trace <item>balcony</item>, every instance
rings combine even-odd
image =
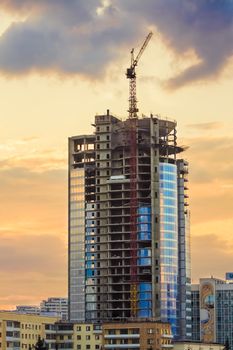
[[[19,342],[20,340],[20,335],[18,336],[6,336],[6,341],[9,342]]]
[[[140,335],[138,334],[113,334],[115,335],[111,334],[107,334],[109,335],[104,335],[104,338],[107,339],[139,339],[140,337]]]
[[[171,349],[175,346],[171,343],[169,344],[161,344],[161,348],[164,349]]]
[[[137,344],[106,344],[104,345],[104,349],[140,349],[140,345],[139,343]]]
[[[160,337],[168,339],[173,339],[173,335],[171,334],[162,334],[162,336]]]

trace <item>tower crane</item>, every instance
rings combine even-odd
[[[153,34],[151,31],[147,36],[136,58],[134,58],[134,49],[131,50],[131,64],[130,68],[127,69],[126,73],[127,79],[130,79],[129,84],[129,111],[128,109],[129,114],[129,118],[137,118],[137,114],[138,110],[137,106],[136,89],[136,72],[135,70],[139,60],[148,44]]]
[[[136,58],[134,58],[134,49],[131,50],[131,66],[127,69],[126,74],[127,78],[130,79],[129,84],[129,130],[129,143],[130,169],[130,249],[131,253],[130,264],[130,280],[131,284],[130,293],[130,314],[133,318],[137,317],[138,299],[138,290],[137,286],[138,282],[137,273],[137,260],[138,256],[137,251],[137,223],[138,207],[137,184],[137,121],[138,117],[137,114],[138,110],[137,106],[136,89],[136,72],[135,70],[139,60],[152,36],[152,31],[147,36]]]

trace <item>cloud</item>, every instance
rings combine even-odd
[[[64,154],[62,147],[58,150],[54,149],[43,148],[43,146],[38,146],[38,137],[28,137],[21,139],[11,139],[7,140],[0,145],[0,171],[14,169],[14,168],[21,169],[27,169],[34,172],[41,173],[47,171],[58,169],[59,170],[63,170],[67,168],[67,161]]]
[[[231,269],[233,262],[233,249],[232,242],[221,238],[216,234],[209,233],[205,233],[205,234],[192,237],[192,255],[192,279],[196,281],[200,278],[209,277],[212,275],[215,277],[222,278],[224,279],[224,274]],[[208,254],[206,254],[206,247],[208,247]]]
[[[196,186],[190,181],[190,197],[191,219],[192,225],[197,225],[198,224],[202,225],[205,223],[212,224],[210,223],[216,220],[221,221],[222,227],[223,232],[226,225],[226,220],[231,220],[232,216],[233,189],[228,187],[223,188],[221,183],[212,183],[209,185],[200,185]],[[193,226],[193,230],[197,229]]]
[[[16,235],[13,233],[1,233],[0,260],[1,271],[9,273],[32,273],[49,276],[53,276],[55,277],[63,274],[66,269],[66,247],[64,241],[58,233],[57,236],[49,234],[38,235],[20,234]],[[11,255],[15,259],[8,259]],[[51,246],[54,252],[51,255]]]
[[[15,231],[19,234],[31,234],[35,235],[47,233],[54,234],[62,230],[65,235],[67,227],[67,172],[64,170],[48,170],[41,173],[25,168],[19,168],[15,167],[13,168],[0,171],[0,197],[1,207],[0,220],[1,224],[0,228],[1,232]]]
[[[131,19],[127,22],[125,16],[114,10],[111,5],[103,5],[101,1],[96,0],[91,2],[80,0],[70,0],[68,5],[66,0],[52,1],[40,0],[40,5],[30,1],[9,1],[2,2],[8,10],[21,11],[23,8],[27,15],[26,19],[21,22],[13,23],[2,36],[0,42],[0,67],[4,72],[12,74],[22,74],[34,71],[46,72],[55,71],[62,74],[78,74],[96,77],[103,73],[109,63],[119,57],[120,49],[129,39],[136,37],[140,27],[130,26],[133,24]],[[103,11],[97,11],[101,9],[102,7]]]
[[[185,126],[191,129],[196,129],[200,131],[204,131],[215,130],[222,128],[224,125],[224,123],[220,122],[210,122],[206,123],[192,124],[185,125]]]
[[[9,233],[1,233],[0,260],[0,267],[1,288],[0,295],[0,309],[7,308],[13,308],[14,305],[22,304],[38,304],[40,300],[49,296],[59,296],[67,294],[67,252],[66,245],[58,231],[56,236],[48,234],[39,236],[24,234],[20,234],[17,231]],[[12,286],[15,288],[13,293]],[[12,280],[15,283],[12,285]]]
[[[0,197],[1,207],[0,220],[1,224],[0,229],[1,240],[0,251],[0,277],[1,281],[0,302],[0,308],[9,307],[13,305],[22,303],[31,304],[37,304],[40,300],[49,296],[67,295],[67,275],[66,271],[67,251],[67,171],[61,169],[45,170],[41,172],[36,172],[36,161],[33,167],[21,167],[13,166],[0,169]],[[12,289],[16,285],[16,290]]]
[[[233,148],[233,137],[215,136],[210,136],[202,133],[201,136],[191,138],[185,140],[185,144],[187,144],[191,147],[184,153],[185,159],[189,160],[189,188],[190,204],[192,216],[192,224],[208,222],[215,220],[222,220],[224,225],[224,221],[232,217],[233,187],[232,188],[233,166],[232,152]]]
[[[155,24],[167,44],[180,55],[184,55],[191,50],[197,55],[198,63],[190,66],[173,77],[167,83],[168,88],[177,88],[189,83],[215,77],[219,74],[233,54],[233,46],[232,42],[233,36],[233,2],[228,0],[206,0],[202,1],[182,0],[166,0],[168,1],[159,0],[155,1],[149,0],[142,3],[137,1],[136,11],[140,11],[147,19]],[[130,3],[132,9],[135,4]]]
[[[233,137],[215,136],[208,136],[204,135],[204,136],[195,137],[185,140],[185,144],[188,144],[190,147],[185,156],[189,159],[190,163],[190,173],[191,179],[194,183],[199,184],[204,183],[202,184],[218,181],[221,183],[232,182],[233,168],[232,149],[233,151]],[[217,127],[214,123],[213,127]]]
[[[16,12],[22,16],[22,20],[11,25],[0,38],[0,70],[5,73],[18,75],[36,71],[47,73],[52,71],[62,74],[77,74],[93,77],[103,76],[110,63],[114,62],[124,55],[128,54],[125,49],[134,45],[137,39],[141,41],[150,28],[155,28],[161,35],[165,43],[181,57],[191,50],[197,57],[197,63],[182,71],[167,82],[167,86],[171,88],[177,88],[192,82],[215,77],[221,72],[233,54],[233,2],[228,0],[206,0],[202,1],[182,0],[136,0],[132,1],[126,0],[96,0],[92,1],[78,0],[59,0],[55,1],[43,0],[39,1],[23,0],[2,0],[1,8],[11,12]]]

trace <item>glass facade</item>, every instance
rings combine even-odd
[[[159,167],[160,185],[160,249],[161,293],[161,320],[167,322],[171,323],[172,332],[175,337],[177,334],[177,299],[178,277],[178,242],[177,207],[177,169],[176,165],[165,163],[160,163]]]
[[[138,288],[138,317],[147,318],[152,316],[152,284],[148,282],[140,282]],[[137,224],[138,234],[137,232],[139,242],[151,242],[151,208],[148,206],[141,206],[138,210],[138,226]],[[151,248],[148,247],[144,248],[140,248],[138,251],[138,266],[143,266],[147,267],[151,266],[152,261],[151,260]]]
[[[71,320],[74,319],[81,321],[85,319],[85,203],[84,199],[85,181],[85,176],[84,169],[75,169],[70,172],[69,195],[70,199],[69,222],[69,233],[70,231],[69,240],[69,268],[70,274],[69,272],[70,304],[70,308],[71,312],[70,316]]]
[[[184,160],[180,159],[177,160],[178,196],[178,265],[179,269],[178,278],[178,302],[179,302],[177,318],[178,318],[179,336],[182,339],[187,339],[187,340],[192,338],[191,327],[192,327],[191,323],[192,319],[191,310],[191,278],[190,255],[190,241],[189,218],[190,214],[188,206],[188,162]]]
[[[139,309],[138,313],[138,317],[147,318],[152,316],[152,300],[151,302],[152,294],[152,287],[151,283],[147,283],[143,282],[139,284],[139,294],[138,309]]]
[[[96,285],[97,269],[97,252],[96,246],[97,242],[96,229],[96,213],[95,211],[96,207],[95,203],[86,203],[86,238],[85,251],[86,269],[85,273],[86,285],[86,318],[91,320],[91,316],[96,316],[97,305],[96,304],[97,300],[96,293],[97,289]]]
[[[199,299],[200,297],[198,289],[197,291],[195,290],[196,291],[192,291],[192,299],[191,297],[192,303],[191,307],[192,311],[192,323],[191,321],[192,329],[191,331],[192,335],[192,340],[196,341],[200,341],[200,306]]]
[[[219,343],[225,344],[227,340],[228,340],[230,347],[230,349],[233,349],[233,287],[231,291],[229,287],[225,290],[218,290],[216,293],[216,328],[216,338]]]

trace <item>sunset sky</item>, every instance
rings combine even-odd
[[[128,98],[128,83],[125,72],[130,63],[130,51],[133,46],[137,53],[148,32],[152,30],[154,34],[137,67],[138,85],[137,93],[140,113],[147,115],[151,113],[177,120],[179,143],[190,147],[183,156],[190,162],[190,196],[193,281],[208,276],[224,277],[225,271],[233,271],[233,156],[233,0],[39,0],[0,0],[0,111],[1,124],[0,133],[0,229],[1,233],[0,254],[0,309],[13,307],[20,304],[37,304],[42,298],[67,295],[67,138],[74,135],[91,133],[95,113],[105,113],[107,109],[122,118],[127,118]]]

